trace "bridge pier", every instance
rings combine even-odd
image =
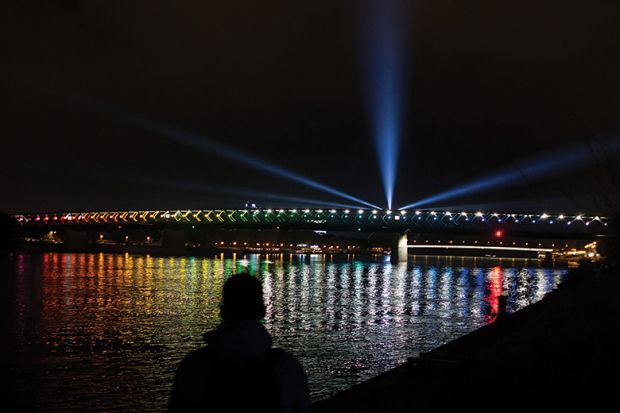
[[[392,245],[391,254],[391,263],[395,264],[407,262],[408,256],[408,244],[407,233],[398,234],[397,232],[394,237]]]
[[[77,252],[88,251],[89,247],[88,235],[86,231],[82,231],[70,229],[63,232],[62,237],[64,243],[64,247],[68,250]]]
[[[185,252],[185,236],[184,231],[180,230],[166,229],[162,231],[162,252],[168,254],[181,254]]]

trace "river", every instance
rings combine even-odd
[[[5,387],[19,408],[36,411],[164,411],[176,367],[186,353],[202,345],[202,334],[218,325],[221,290],[224,281],[235,273],[248,272],[262,279],[267,312],[264,324],[273,335],[275,345],[295,353],[307,371],[313,400],[321,399],[403,363],[407,358],[433,349],[493,321],[500,294],[508,295],[508,311],[515,311],[537,301],[563,281],[568,269],[543,267],[538,260],[411,256],[408,264],[392,265],[383,257],[347,257],[279,255],[263,255],[199,257],[156,257],[147,255],[42,253],[17,255],[0,261],[2,289],[2,362],[7,382]]]

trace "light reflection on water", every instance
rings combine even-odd
[[[515,311],[540,299],[566,276],[566,269],[537,268],[538,261],[419,257],[405,265],[392,265],[383,261],[361,261],[319,257],[235,255],[231,258],[160,257],[106,254],[47,254],[20,255],[2,267],[4,303],[2,350],[12,378],[12,390],[22,405],[40,410],[137,410],[160,411],[165,406],[176,366],[185,353],[202,345],[202,334],[219,323],[219,303],[223,281],[233,274],[246,271],[262,279],[267,307],[266,326],[274,336],[275,345],[285,348],[297,355],[308,373],[313,399],[318,400],[396,366],[410,356],[430,350],[492,321],[501,294],[508,294],[508,311]]]

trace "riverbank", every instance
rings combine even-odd
[[[616,402],[617,377],[620,372],[620,275],[617,268],[613,270],[601,264],[575,270],[562,288],[548,295],[541,301],[408,362],[377,377],[355,386],[328,399],[315,403],[315,413],[324,413],[350,411],[360,412],[408,412],[423,409],[473,408],[481,411],[569,407],[601,407]]]

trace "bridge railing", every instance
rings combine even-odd
[[[201,209],[199,210],[148,210],[42,213],[18,214],[13,216],[20,224],[39,224],[43,225],[126,224],[144,225],[165,224],[219,225],[243,227],[262,226],[300,226],[325,227],[334,226],[368,228],[386,228],[394,230],[440,228],[516,228],[534,230],[541,232],[550,231],[590,233],[597,232],[605,232],[609,224],[608,218],[602,216],[551,214],[506,213],[432,211],[425,210],[399,211],[332,209]]]

